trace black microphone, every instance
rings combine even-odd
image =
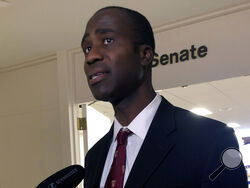
[[[38,188],[75,188],[83,179],[85,175],[85,170],[82,166],[78,165],[71,165],[57,172],[46,179],[40,183],[37,187]]]

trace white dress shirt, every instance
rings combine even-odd
[[[123,186],[124,186],[127,180],[129,174],[131,170],[138,153],[145,138],[151,123],[160,104],[161,100],[162,100],[160,95],[156,94],[155,98],[140,112],[126,128],[127,128],[132,131],[132,134],[128,137],[126,151],[126,165],[124,177],[124,181]],[[120,124],[116,118],[114,120],[114,128],[113,139],[110,147],[108,152],[104,168],[102,175],[100,186],[102,188],[105,186],[105,183],[110,170],[111,165],[113,161],[113,158],[114,154],[117,144],[116,137],[120,129],[125,127]]]

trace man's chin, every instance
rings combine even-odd
[[[104,94],[98,94],[92,93],[95,99],[98,100],[108,102],[112,101],[111,100],[109,96]]]

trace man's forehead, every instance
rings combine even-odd
[[[85,30],[85,34],[87,33],[104,34],[102,33],[112,32],[116,32],[119,27],[119,24],[116,24],[116,22],[112,17],[108,16],[105,19],[105,16],[97,18],[91,19],[90,19],[87,25]]]
[[[129,19],[127,14],[122,11],[118,9],[112,8],[108,9],[101,10],[97,12],[91,17],[86,26],[85,33],[82,40],[82,45],[86,38],[87,38],[92,34],[102,34],[110,32],[112,32],[121,36],[130,38],[134,35],[131,32],[131,20]]]
[[[107,9],[101,10],[95,13],[90,19],[87,24],[87,28],[92,25],[94,24],[94,25],[98,23],[98,24],[102,25],[106,25],[107,26],[111,24],[117,23],[118,24],[122,22],[124,24],[130,24],[130,20],[128,15],[122,11],[118,9],[114,8],[111,8]]]
[[[121,10],[117,8],[106,8],[108,9],[103,9],[96,12],[92,17],[99,16],[103,16],[107,15],[116,16],[116,17],[119,16],[124,17],[128,17],[128,14]]]

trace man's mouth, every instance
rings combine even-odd
[[[105,78],[106,74],[106,72],[99,72],[95,73],[89,76],[89,84],[92,85],[96,84],[100,82]]]

